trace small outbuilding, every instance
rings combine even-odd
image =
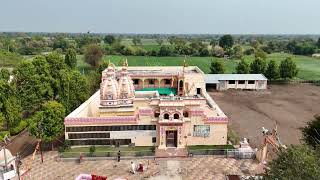
[[[314,54],[312,54],[312,57],[316,58],[320,58],[320,54],[318,53]]]
[[[254,90],[260,90],[267,89],[267,78],[262,74],[206,74],[205,77],[206,87],[209,88],[217,90],[237,89]]]

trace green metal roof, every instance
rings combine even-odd
[[[139,91],[159,91],[157,92],[161,95],[170,95],[172,92],[175,96],[177,93],[177,89],[175,88],[144,88],[141,90],[136,90]]]

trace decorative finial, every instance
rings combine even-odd
[[[186,67],[187,66],[186,61],[186,54],[183,62],[183,66]]]
[[[126,67],[128,67],[128,61],[126,57],[125,64],[126,62]]]
[[[122,66],[126,67],[124,66],[126,66],[126,62],[124,58],[122,64]]]

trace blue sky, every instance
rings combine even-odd
[[[89,30],[93,32],[110,33],[180,33],[185,34],[189,33],[236,34],[320,34],[320,0],[49,0],[0,0],[0,31],[50,32],[86,32]]]

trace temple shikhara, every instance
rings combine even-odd
[[[100,89],[85,102],[65,118],[65,138],[70,140],[73,146],[110,145],[156,146],[157,149],[178,148],[184,148],[189,145],[223,145],[227,143],[227,128],[228,118],[210,96],[206,93],[206,85],[203,72],[197,66],[173,66],[169,67],[165,66],[149,67],[145,66],[141,67],[128,67],[127,60],[122,67],[117,68],[111,63],[102,73]]]

